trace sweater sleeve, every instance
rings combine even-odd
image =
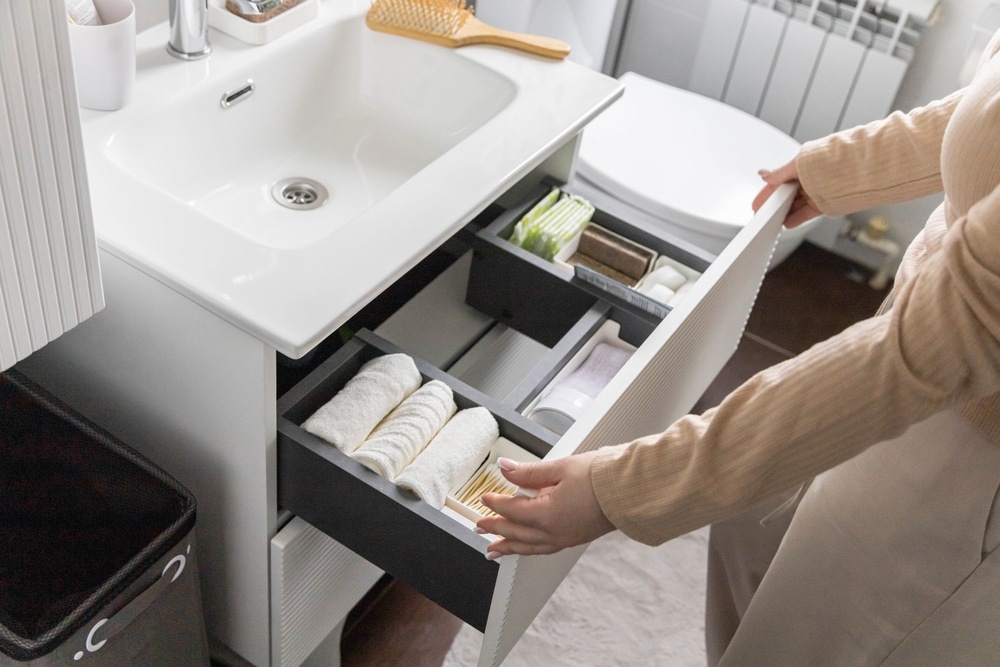
[[[590,472],[601,508],[618,529],[637,540],[654,545],[733,514],[774,493],[785,490],[853,456],[873,444],[895,436],[938,410],[1000,391],[1000,190],[999,186],[949,228],[942,247],[898,294],[892,312],[861,322],[790,360],[756,374],[708,413],[681,418],[663,433],[600,450]]]
[[[940,100],[906,113],[894,112],[885,119],[843,131],[803,144],[796,160],[801,185],[825,215],[839,215],[932,194],[942,190],[940,157],[942,140],[945,128],[963,94],[960,90]]]

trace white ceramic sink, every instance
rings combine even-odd
[[[481,46],[451,49],[369,30],[362,22],[369,0],[319,0],[319,17],[266,45],[252,46],[213,30],[211,56],[187,63],[166,54],[166,23],[138,34],[135,97],[125,109],[109,113],[82,110],[84,137],[99,245],[287,355],[301,356],[528,172],[572,152],[573,140],[586,123],[622,93],[619,82],[569,62],[555,61],[499,47]],[[290,210],[272,197],[273,184],[286,179],[311,179],[329,190],[329,201],[313,210]],[[253,80],[254,92],[225,109],[221,97]]]
[[[267,246],[289,248],[312,244],[375,204],[422,169],[453,148],[509,104],[517,90],[511,81],[490,69],[440,48],[432,49],[412,40],[398,40],[389,50],[367,39],[362,16],[332,23],[328,28],[291,38],[278,55],[234,68],[226,80],[239,92],[252,80],[253,90],[225,109],[220,102],[221,89],[192,89],[165,108],[122,129],[107,154],[123,169],[237,232]],[[318,183],[328,191],[326,203],[315,208],[281,206],[272,194],[273,185],[301,177]],[[293,194],[294,183],[281,190]]]

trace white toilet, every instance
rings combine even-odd
[[[751,201],[764,184],[757,172],[762,168],[776,168],[793,158],[801,144],[762,120],[724,103],[629,72],[619,77],[626,89],[623,96],[584,129],[572,188],[596,202],[611,197],[617,211],[655,221],[675,235],[717,255],[752,217]],[[483,22],[502,28],[557,37],[571,44],[570,60],[601,70],[616,4],[615,0],[476,0],[476,13]],[[819,219],[781,233],[771,264],[772,268],[788,257]],[[664,47],[664,57],[669,57],[669,47]]]

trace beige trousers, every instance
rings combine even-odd
[[[786,530],[789,513],[774,515],[774,508],[788,497],[778,498],[738,518],[713,527],[710,544],[706,639],[710,665],[739,666],[1000,665],[1000,508],[996,494],[1000,488],[1000,451],[957,413],[948,410],[914,426],[898,438],[880,444],[816,478],[802,498]]]

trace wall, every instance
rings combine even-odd
[[[168,0],[134,0],[136,7],[137,30],[140,32],[159,23],[167,20],[168,14]]]

